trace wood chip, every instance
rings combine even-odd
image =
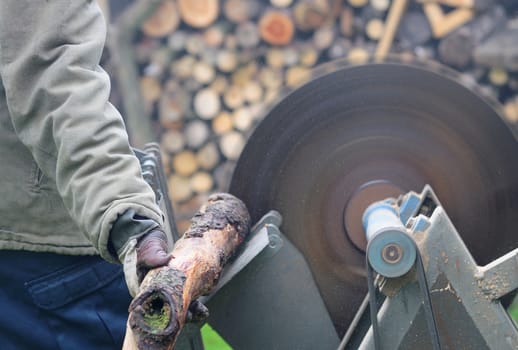
[[[263,15],[259,21],[259,29],[261,38],[266,42],[272,45],[287,45],[293,39],[294,31],[294,26],[291,18],[282,12],[278,11],[270,11]]]
[[[233,123],[232,118],[229,112],[225,111],[224,111],[220,113],[213,119],[212,126],[213,132],[219,135],[220,135],[224,134],[230,131],[233,127]]]
[[[184,22],[193,27],[198,28],[203,28],[208,26],[214,22],[218,16],[219,12],[219,0],[177,0],[179,9],[180,15]]]
[[[219,112],[221,107],[220,98],[218,94],[214,91],[208,88],[200,90],[195,96],[194,101],[194,110],[199,117],[203,119],[211,119]]]
[[[178,175],[185,176],[189,176],[193,174],[198,168],[197,161],[196,163],[196,158],[193,152],[188,150],[183,151],[178,153],[173,157],[173,168]]]
[[[245,144],[245,140],[244,136],[240,133],[236,131],[231,131],[224,134],[221,138],[219,143],[221,152],[227,159],[232,160],[237,160]]]
[[[423,9],[430,23],[434,37],[440,39],[469,21],[474,17],[475,13],[473,10],[464,8],[457,8],[452,11],[445,14],[439,4],[433,3],[423,3]]]
[[[170,0],[164,0],[157,8],[151,16],[144,21],[141,28],[143,33],[149,36],[154,37],[162,37],[172,32],[178,28],[180,21],[177,9],[174,1]]]

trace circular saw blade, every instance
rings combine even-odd
[[[357,231],[361,224],[361,215],[366,203],[412,190],[420,192],[425,184],[430,184],[478,263],[483,265],[517,246],[518,208],[518,144],[513,134],[494,109],[477,94],[456,82],[454,78],[442,75],[425,68],[393,63],[377,63],[343,68],[315,79],[290,94],[273,108],[251,136],[235,169],[230,191],[245,201],[255,221],[271,209],[279,210],[284,219],[281,230],[305,256],[339,335],[345,332],[366,292],[363,245]]]

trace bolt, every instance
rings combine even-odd
[[[395,264],[399,262],[402,258],[403,254],[403,251],[399,244],[391,243],[383,247],[382,252],[382,257],[385,262],[391,264]]]

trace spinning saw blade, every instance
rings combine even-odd
[[[283,216],[282,231],[302,253],[309,264],[322,297],[339,334],[345,332],[366,292],[365,273],[365,241],[361,224],[361,216],[366,206],[374,201],[411,191],[420,191],[425,184],[431,185],[477,262],[482,265],[518,246],[518,144],[512,132],[491,105],[474,92],[457,83],[454,76],[441,74],[425,68],[393,63],[377,63],[343,68],[315,79],[290,94],[272,109],[250,138],[236,167],[230,191],[245,201],[255,221],[269,210],[278,210]]]

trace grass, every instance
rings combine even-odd
[[[233,350],[218,333],[207,323],[201,328],[202,339],[204,346],[206,350]]]

